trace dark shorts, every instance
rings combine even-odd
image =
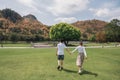
[[[64,60],[64,55],[58,55],[58,60]]]

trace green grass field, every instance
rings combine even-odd
[[[31,43],[23,42],[18,42],[14,43],[9,41],[8,42],[4,42],[3,45],[3,47],[31,47],[32,46]],[[120,43],[116,42],[104,43],[98,43],[92,42],[88,42],[83,45],[87,47],[90,46],[114,46],[120,44]],[[57,44],[58,42],[59,41],[55,41],[55,43],[52,41],[43,41],[39,42],[33,42],[33,44],[38,43],[38,44],[42,44],[47,45],[45,44],[53,46]],[[69,44],[69,46],[77,46],[79,43],[79,41],[70,41]],[[0,46],[1,48],[1,43]]]
[[[55,48],[36,48],[18,49],[13,49],[1,48],[0,51],[0,80],[120,80],[120,47],[116,47],[118,48],[90,48],[85,50],[87,50],[88,60],[84,62],[84,71],[82,75],[79,75],[77,72],[77,68],[75,63],[77,54],[77,52],[72,55],[69,55],[69,54],[65,52],[64,68],[66,68],[62,71],[59,71],[56,69],[57,65],[57,59],[55,54],[56,50]]]

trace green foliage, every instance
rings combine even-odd
[[[2,20],[1,22],[0,20],[0,28],[4,27],[2,26],[3,24]]]
[[[20,36],[19,37],[17,33],[12,33],[10,36],[10,40],[14,42],[17,42],[19,40]]]
[[[35,37],[34,41],[43,41],[44,39],[45,38],[39,35],[35,35]]]
[[[96,38],[96,36],[94,35],[92,35],[89,40],[94,42]]]
[[[80,29],[79,31],[78,29],[73,27],[72,25],[65,23],[60,23],[55,25],[54,25],[50,28],[50,32],[49,35],[50,33],[50,38],[54,40],[58,40],[63,39],[66,41],[75,40],[79,40],[81,35],[80,33]]]
[[[0,31],[0,41],[3,41],[4,39],[3,31]]]
[[[18,27],[14,27],[10,28],[10,31],[14,33],[20,33],[21,31],[22,30]]]
[[[120,41],[120,25],[117,24],[120,23],[120,20],[116,19],[113,19],[106,27],[106,37],[107,41]]]

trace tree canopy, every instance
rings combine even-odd
[[[68,44],[68,41],[72,40],[71,41],[75,40],[79,40],[81,35],[80,30],[76,28],[69,24],[65,23],[61,23],[54,25],[50,28],[50,32],[49,35],[50,33],[50,38],[54,40],[58,40],[63,39],[64,40],[66,45]]]
[[[106,30],[106,37],[107,41],[112,41],[117,42],[115,41],[120,41],[120,24],[119,26],[120,20],[116,19],[114,19],[112,20],[111,21],[108,25],[107,23]]]

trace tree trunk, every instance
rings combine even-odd
[[[69,41],[64,41],[65,45],[68,46]]]
[[[1,47],[3,47],[3,44],[1,40],[0,45],[1,43]]]

